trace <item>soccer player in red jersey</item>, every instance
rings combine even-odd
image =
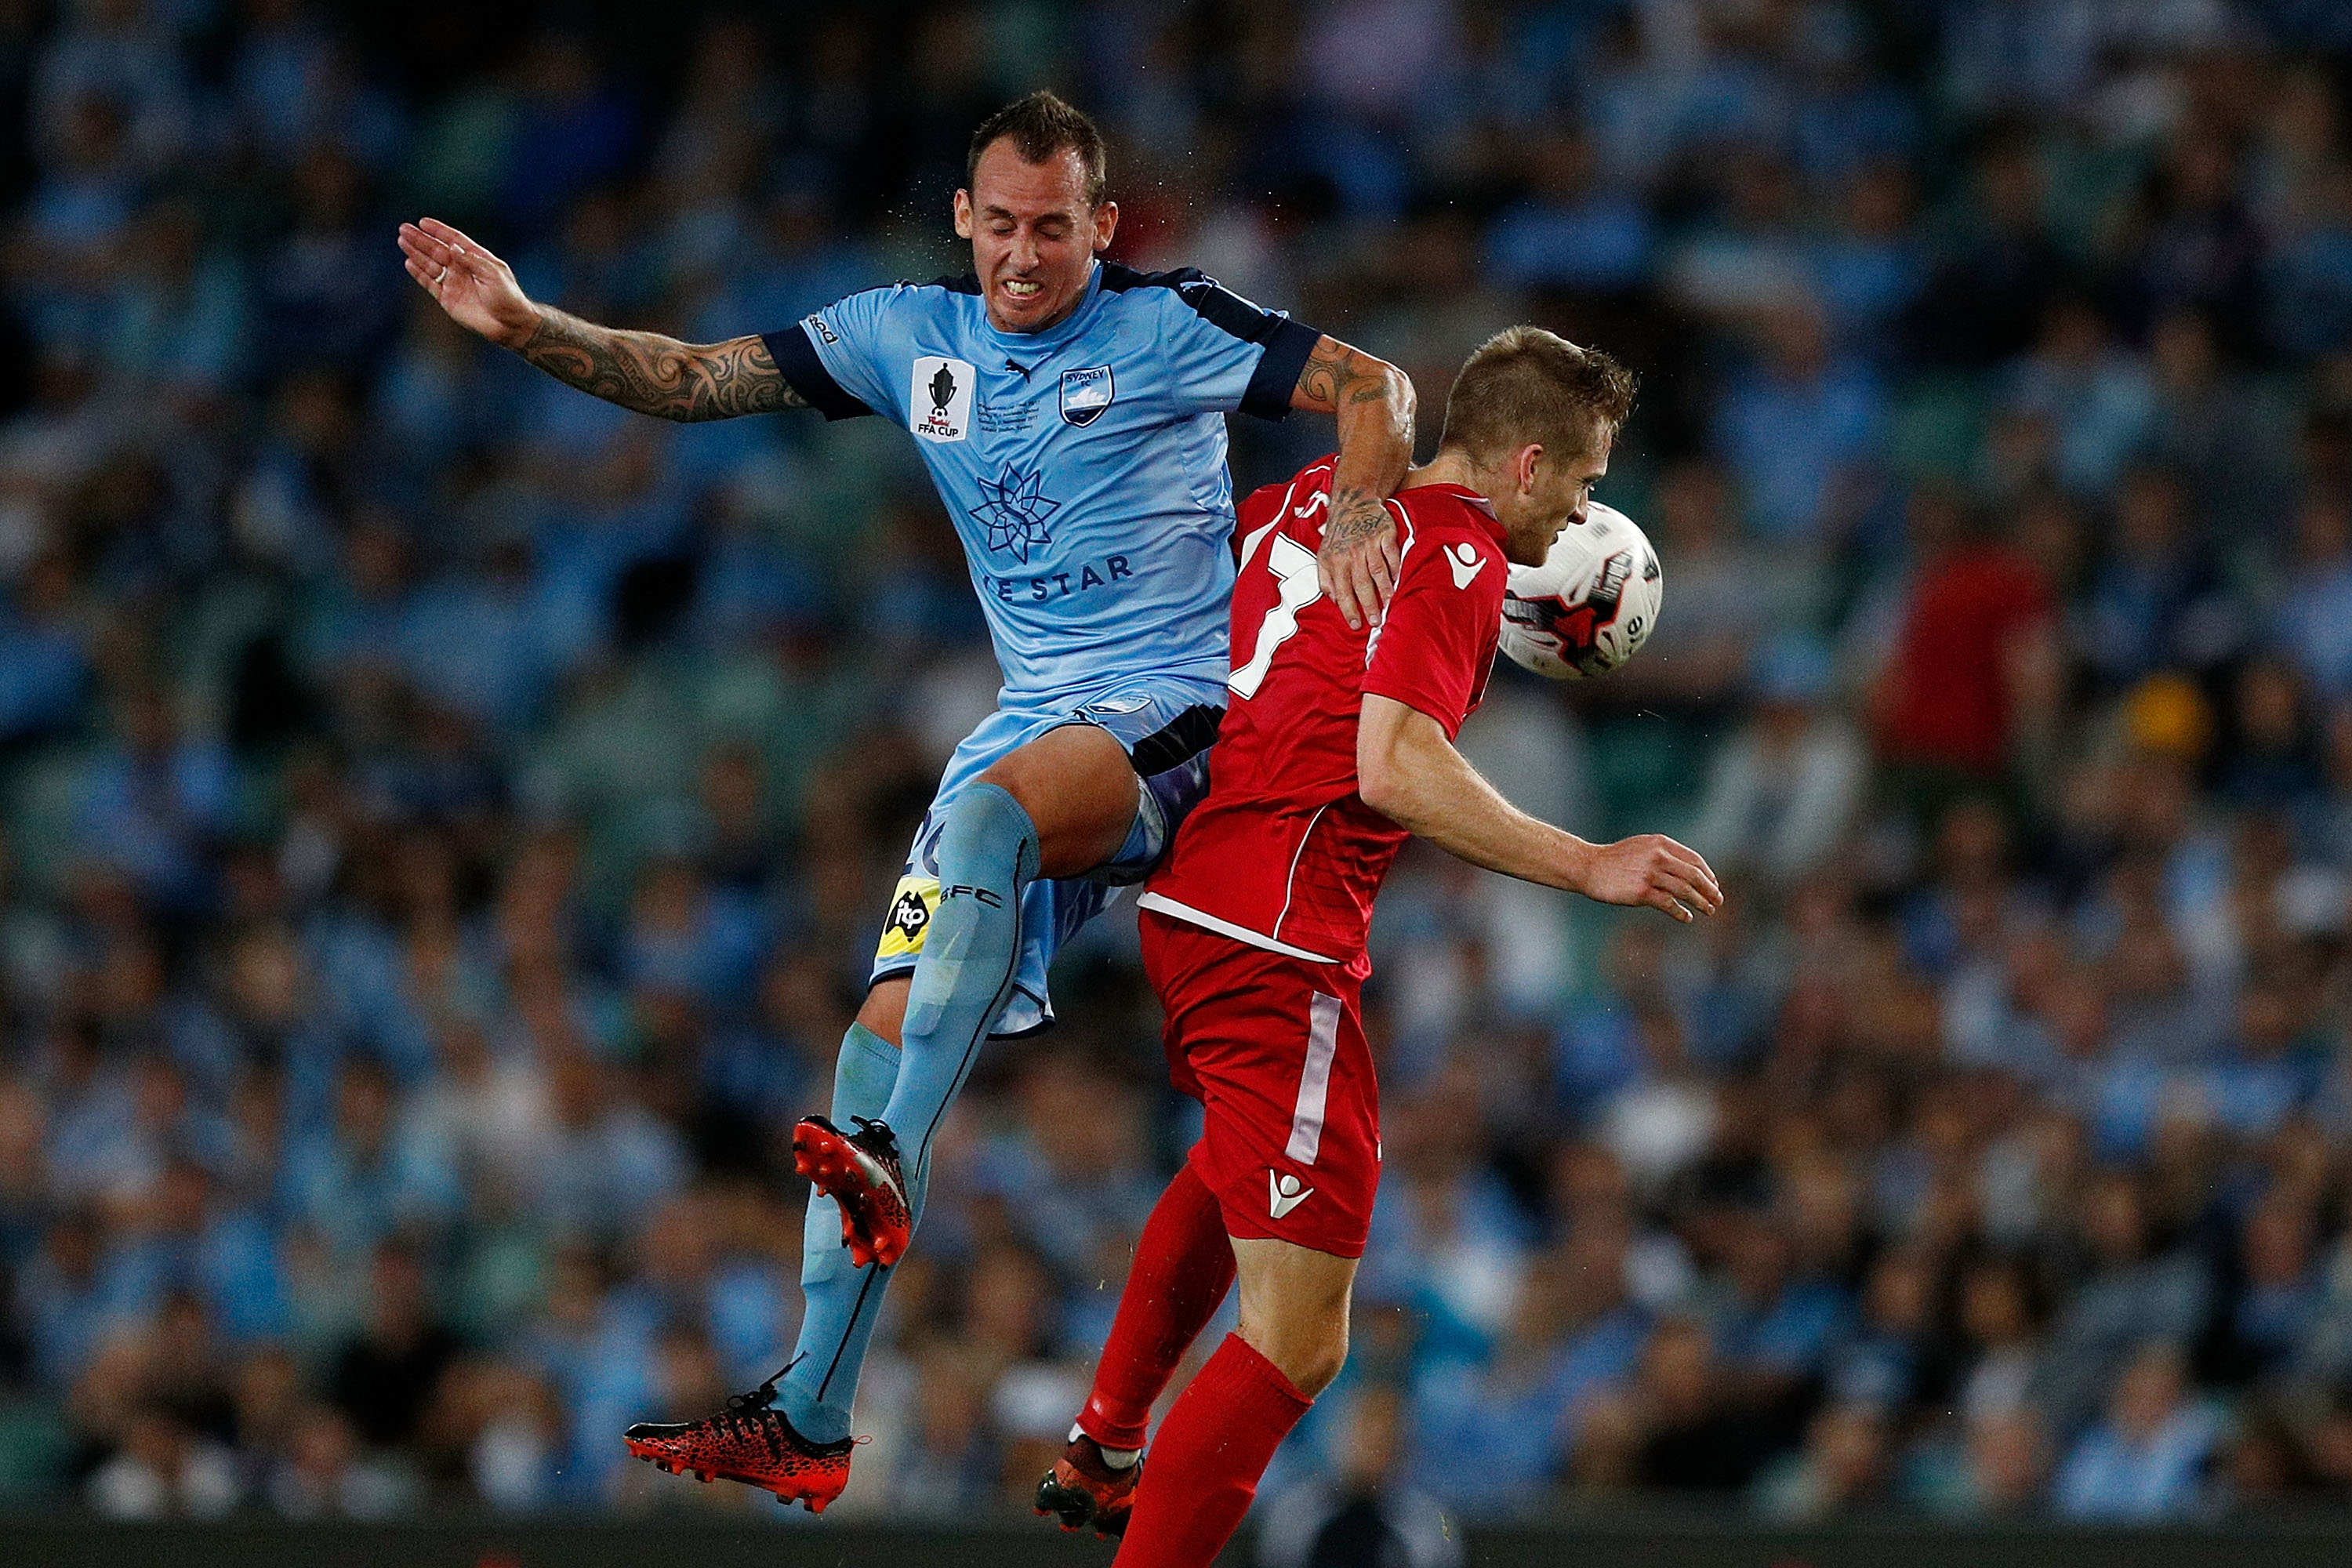
[[[1140,900],[1144,963],[1166,1012],[1164,1040],[1175,1082],[1205,1106],[1205,1131],[1148,1222],[1089,1396],[1064,1457],[1039,1487],[1039,1510],[1123,1538],[1121,1568],[1206,1567],[1243,1518],[1272,1453],[1344,1363],[1351,1283],[1367,1239],[1380,1164],[1376,1084],[1358,1009],[1373,899],[1408,833],[1482,867],[1613,904],[1652,906],[1685,921],[1720,907],[1717,880],[1697,854],[1659,835],[1595,846],[1516,810],[1453,747],[1458,727],[1481,700],[1498,640],[1507,562],[1540,563],[1559,530],[1579,522],[1632,400],[1632,377],[1610,358],[1534,327],[1514,327],[1478,348],[1455,380],[1437,457],[1409,475],[1390,503],[1402,552],[1395,591],[1378,629],[1356,629],[1319,588],[1316,568],[1332,470],[1328,458],[1251,497],[1239,511],[1241,569],[1233,601],[1230,694],[1209,791]],[[1241,1319],[1169,1413],[1142,1467],[1149,1409],[1238,1274]]]

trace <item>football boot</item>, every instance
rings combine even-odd
[[[822,1193],[833,1198],[839,1208],[844,1239],[856,1266],[894,1266],[903,1255],[910,1238],[911,1220],[896,1136],[884,1122],[854,1117],[859,1131],[845,1135],[824,1117],[813,1115],[801,1120],[794,1127],[793,1138],[795,1169]]]
[[[856,1438],[819,1444],[803,1437],[773,1405],[777,1386],[772,1379],[754,1393],[731,1395],[723,1409],[693,1422],[670,1424],[639,1423],[627,1428],[624,1438],[631,1453],[672,1474],[694,1473],[699,1480],[730,1479],[772,1492],[782,1503],[802,1502],[812,1514],[820,1514],[845,1489]]]
[[[1142,1469],[1142,1458],[1122,1468],[1108,1465],[1095,1438],[1080,1434],[1069,1443],[1065,1452],[1040,1481],[1034,1504],[1036,1514],[1055,1516],[1063,1531],[1073,1531],[1091,1524],[1099,1537],[1109,1540],[1122,1536],[1131,1515],[1134,1495]]]

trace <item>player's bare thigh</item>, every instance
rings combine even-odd
[[[1359,1262],[1273,1238],[1232,1238],[1240,1295],[1238,1331],[1243,1339],[1283,1373],[1301,1393],[1315,1396],[1336,1377],[1346,1359],[1350,1298]]]

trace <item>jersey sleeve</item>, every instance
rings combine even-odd
[[[1427,529],[1407,549],[1398,582],[1370,649],[1363,690],[1397,700],[1435,720],[1452,740],[1468,714],[1482,686],[1482,662],[1488,658],[1499,627],[1507,564],[1492,541],[1444,536]]]
[[[1240,411],[1276,421],[1287,416],[1293,389],[1321,334],[1281,311],[1269,310],[1225,289],[1194,268],[1177,272],[1164,312],[1162,347],[1170,361],[1170,397],[1187,412]]]
[[[904,420],[892,394],[892,379],[885,371],[889,310],[900,289],[884,287],[851,294],[786,328],[761,335],[790,386],[829,421],[887,413]]]

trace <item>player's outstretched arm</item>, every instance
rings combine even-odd
[[[1409,378],[1396,367],[1327,335],[1319,339],[1294,387],[1291,407],[1336,415],[1339,447],[1330,491],[1329,512],[1317,559],[1322,590],[1335,602],[1351,628],[1379,623],[1392,588],[1400,559],[1393,523],[1383,504],[1410,467],[1414,436],[1415,393]]]
[[[692,422],[804,406],[758,336],[747,336],[709,345],[691,345],[658,334],[607,329],[529,300],[505,262],[453,226],[427,218],[400,226],[399,241],[409,274],[460,324],[520,356],[561,381],[625,408],[676,421]]]
[[[1664,836],[1644,835],[1606,845],[1591,844],[1524,813],[1507,801],[1453,746],[1437,721],[1394,699],[1369,693],[1363,699],[1358,745],[1359,793],[1366,803],[1410,832],[1475,865],[1612,904],[1652,907],[1685,922],[1722,904],[1721,888],[1702,857]]]

